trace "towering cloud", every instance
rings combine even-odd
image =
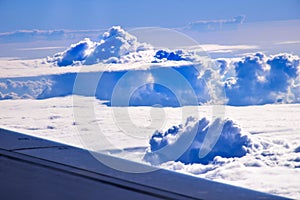
[[[85,39],[81,41],[76,44],[71,45],[68,49],[63,52],[58,53],[53,56],[53,58],[48,58],[48,62],[54,62],[59,66],[64,66],[73,65],[82,61],[84,61],[89,54],[91,54],[92,51],[95,45],[96,44],[89,39],[90,38],[85,38]]]
[[[103,34],[101,42],[93,42],[87,38],[80,42],[76,44],[70,46],[66,51],[59,53],[55,54],[53,58],[48,58],[48,62],[52,62],[60,66],[66,66],[71,65],[82,64],[89,65],[99,63],[124,63],[134,61],[135,57],[144,56],[146,55],[144,51],[153,49],[150,45],[143,43],[139,43],[136,37],[130,34],[124,30],[119,26],[114,26]],[[138,54],[141,53],[141,55]]]
[[[249,105],[282,102],[286,103],[299,102],[300,92],[299,88],[300,78],[299,74],[300,66],[300,58],[297,56],[289,54],[281,54],[268,57],[261,53],[255,53],[257,54],[246,56],[240,61],[234,63],[235,67],[235,77],[228,78],[225,82],[225,87],[230,106],[231,105]]]
[[[150,146],[144,158],[147,161],[153,164],[158,164],[169,161],[179,161],[186,164],[197,163],[207,164],[213,161],[216,156],[220,156],[225,158],[245,156],[247,152],[249,152],[256,148],[247,133],[243,133],[241,129],[231,120],[224,120],[216,119],[215,121],[211,122],[205,118],[197,121],[193,118],[188,118],[186,123],[184,125],[174,126],[170,128],[165,132],[155,132],[152,136],[149,142]],[[216,144],[211,146],[208,154],[203,157],[200,156],[200,151],[208,146],[205,139],[208,134],[216,134],[208,129],[213,129],[217,126],[220,126],[220,134],[215,136],[217,137]]]
[[[130,34],[124,30],[119,26],[115,26],[109,29],[109,31],[104,33],[103,36],[103,40],[99,43],[96,44],[95,48],[91,53],[86,59],[85,64],[93,64],[102,61],[115,63],[120,62],[120,58],[131,53],[148,50],[150,46],[144,43],[140,43],[138,42],[136,37]]]
[[[281,54],[275,56],[267,61],[267,63],[271,66],[267,79],[268,80],[270,89],[275,89],[280,92],[284,92],[288,90],[290,86],[291,88],[299,75],[299,67],[300,61],[299,57],[290,55],[288,54]]]

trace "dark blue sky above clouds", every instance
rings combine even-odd
[[[188,0],[184,1],[174,0],[167,0],[163,1],[157,0],[146,1],[132,0],[114,0],[116,1],[106,0],[29,0],[24,1],[18,0],[0,0],[0,32],[14,31],[21,29],[96,29],[108,28],[113,25],[120,25],[124,27],[158,26],[165,27],[178,27],[183,26],[191,22],[199,20],[228,19],[240,15],[246,15],[246,22],[283,20],[300,19],[300,0],[274,0],[270,1],[252,0],[239,1],[231,0]]]

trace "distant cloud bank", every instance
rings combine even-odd
[[[242,16],[237,16],[231,19],[210,20],[202,20],[189,23],[184,29],[188,30],[199,31],[210,31],[229,30],[236,29],[238,26],[239,25],[243,24],[245,19],[245,16],[241,15]]]
[[[19,43],[28,42],[43,41],[47,40],[48,41],[61,40],[65,40],[81,38],[84,34],[86,37],[97,37],[100,33],[104,33],[103,32],[102,30],[66,30],[62,29],[56,30],[38,30],[32,29],[34,30],[19,30],[10,32],[6,32],[0,33],[0,42],[3,43]]]
[[[0,33],[0,42],[6,43],[13,42],[29,42],[39,40],[56,40],[63,39],[65,36],[65,31],[61,30],[18,30],[18,31],[2,33]]]
[[[30,42],[40,40],[60,40],[68,38],[74,38],[80,35],[96,35],[100,33],[100,30],[77,30],[79,31],[71,30],[16,30],[18,31],[6,32],[0,33],[0,43],[23,42]],[[202,20],[189,23],[189,24],[183,28],[187,30],[202,31],[216,31],[221,30],[236,29],[238,25],[243,24],[244,20],[245,20],[245,16],[241,15],[242,16],[237,16],[231,19],[209,20]],[[125,32],[117,26],[111,28],[106,34],[112,31],[110,34],[114,34],[120,36],[118,37],[123,37]],[[126,33],[127,37],[130,35]],[[102,38],[105,38],[104,34]],[[131,35],[131,39],[133,39]]]
[[[237,58],[221,58],[207,61],[207,58],[197,54],[197,49],[186,50],[180,49],[171,50],[167,49],[156,49],[148,44],[139,42],[136,37],[130,34],[118,26],[114,26],[102,35],[102,39],[97,43],[88,38],[72,45],[64,51],[47,58],[47,62],[53,67],[57,66],[66,68],[78,65],[93,65],[99,63],[107,63],[114,67],[114,63],[122,64],[126,63],[135,67],[134,63],[141,64],[146,64],[149,68],[130,68],[122,69],[123,65],[117,65],[116,70],[111,70],[104,73],[95,94],[98,99],[110,100],[115,87],[124,74],[128,73],[135,78],[129,78],[124,85],[118,85],[119,89],[123,87],[124,91],[136,86],[137,81],[145,84],[132,92],[129,105],[140,106],[150,106],[156,104],[168,106],[196,105],[191,101],[179,102],[176,96],[185,97],[195,92],[198,104],[221,103],[236,106],[269,104],[274,103],[300,103],[300,56],[284,53],[273,55],[267,55],[263,53],[254,53]],[[76,73],[67,73],[59,75],[47,76],[27,80],[21,79],[0,79],[0,99],[15,98],[45,98],[70,95],[73,91],[73,85],[76,78]],[[169,69],[174,71],[190,85],[193,91],[187,92],[185,87],[178,83],[178,77],[172,77]],[[158,83],[176,85],[176,92],[164,87]],[[94,77],[95,73],[91,72],[86,75]],[[224,89],[225,95],[218,99]]]

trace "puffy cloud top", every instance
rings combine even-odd
[[[53,58],[48,58],[48,62],[53,62],[60,66],[74,65],[78,63],[88,65],[95,64],[100,62],[107,63],[124,63],[132,61],[131,58],[134,58],[136,56],[130,56],[130,54],[138,54],[143,51],[150,50],[153,48],[149,45],[144,43],[139,43],[136,37],[130,34],[124,30],[119,26],[114,26],[103,34],[101,42],[93,42],[87,38],[80,42],[76,44],[70,46],[66,51],[59,53],[55,54]]]
[[[154,63],[170,61],[189,61],[193,62],[198,58],[192,57],[196,54],[194,52],[179,50],[172,51],[163,49],[154,50],[154,47],[148,44],[139,42],[136,37],[130,34],[123,29],[119,26],[112,26],[108,31],[103,34],[100,42],[94,42],[87,38],[81,41],[76,44],[72,44],[68,49],[63,52],[59,52],[52,57],[47,57],[47,62],[54,63],[58,66],[70,66],[79,64],[88,65],[92,65],[98,63],[124,63],[139,62]]]
[[[280,54],[267,61],[267,63],[271,66],[268,78],[269,83],[271,88],[276,88],[281,91],[285,91],[289,85],[291,85],[293,80],[299,75],[299,64],[300,60],[294,56],[286,54]]]
[[[48,61],[50,62],[54,62],[59,66],[66,66],[75,64],[79,62],[84,61],[91,52],[93,49],[95,45],[96,44],[89,39],[90,38],[85,38],[85,39],[81,41],[76,44],[72,44],[68,49],[63,52],[62,52],[55,54],[53,58],[49,58]]]
[[[169,161],[179,161],[186,164],[195,163],[199,163],[206,164],[213,161],[216,156],[219,156],[227,158],[234,157],[241,157],[247,155],[245,154],[255,148],[253,143],[250,139],[247,133],[243,133],[241,129],[231,120],[224,120],[217,119],[211,123],[205,117],[198,121],[193,118],[188,118],[185,125],[173,126],[165,132],[155,132],[150,140],[150,147],[144,158],[147,161],[153,164],[158,164]],[[205,141],[206,135],[212,133],[208,131],[211,127],[213,129],[217,126],[222,127],[220,135],[215,144],[206,156],[200,158],[200,149],[206,147],[207,145]],[[190,138],[190,145],[182,152],[178,152],[178,148],[182,150],[182,141],[186,141]],[[191,137],[191,132],[196,131],[196,135]]]
[[[87,58],[85,62],[85,64],[92,64],[97,63],[102,61],[115,63],[122,62],[120,58],[131,53],[148,50],[150,46],[144,43],[140,43],[138,42],[136,37],[130,34],[124,30],[119,26],[113,26],[109,31],[104,33],[103,36],[103,40],[99,43],[97,43],[95,48],[92,52]]]
[[[300,58],[297,56],[289,54],[280,54],[269,57],[261,53],[255,53],[257,54],[245,56],[242,60],[233,63],[236,76],[228,78],[225,82],[226,93],[229,101],[228,104],[233,105],[252,105],[281,102],[288,103],[295,103],[300,101],[300,78],[299,74],[300,66]]]

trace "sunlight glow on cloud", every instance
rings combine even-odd
[[[59,66],[66,66],[75,64],[84,60],[91,52],[95,45],[89,38],[85,38],[85,39],[81,41],[76,44],[71,45],[70,48],[69,48],[63,52],[58,53],[53,56],[53,58],[49,58],[48,61],[49,62],[54,62]]]

